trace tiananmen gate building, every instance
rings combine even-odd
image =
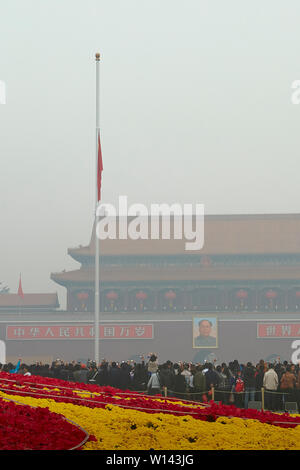
[[[110,360],[122,360],[135,359],[152,351],[157,352],[161,361],[199,361],[216,359],[220,362],[238,359],[242,361],[276,358],[290,360],[300,347],[300,222],[300,214],[262,214],[258,215],[206,215],[204,219],[204,247],[199,251],[186,251],[184,239],[145,239],[131,240],[109,239],[100,241],[100,356]],[[68,255],[79,263],[78,270],[51,273],[51,280],[67,289],[67,310],[38,311],[11,313],[0,305],[2,337],[6,342],[8,356],[35,356],[56,356],[71,360],[93,358],[95,269],[95,237],[93,229],[89,245],[68,249]],[[204,339],[199,329],[202,321],[209,325],[211,340]]]

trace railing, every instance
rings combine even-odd
[[[216,389],[215,387],[211,387],[209,390],[199,391],[192,392],[194,391],[179,392],[171,390],[166,387],[162,387],[162,393],[167,398],[169,393],[181,396],[186,401],[190,401],[193,403],[199,402],[199,400],[188,400],[183,397],[187,397],[191,398],[195,396],[199,397],[200,395],[201,399],[205,394],[209,401],[215,401],[216,393],[218,393],[223,396],[227,394],[229,396],[227,401],[231,404],[235,403],[237,398],[244,399],[246,392],[250,398],[250,393],[257,394],[261,394],[261,408],[264,412],[266,409],[266,393],[268,397],[272,395],[283,400],[282,401],[284,406],[286,397],[291,395],[291,391],[284,392],[284,391],[267,390],[263,387],[259,390],[247,389],[241,392],[237,392],[230,390]],[[300,400],[300,391],[295,389],[294,392],[299,391],[299,398]],[[293,401],[297,401],[296,399],[292,400]],[[204,400],[200,400],[201,402]],[[232,400],[228,399],[231,398]]]

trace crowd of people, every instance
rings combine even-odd
[[[300,364],[295,365],[279,359],[273,363],[268,363],[263,360],[254,365],[250,362],[241,365],[237,360],[217,365],[216,361],[212,363],[197,364],[181,362],[174,363],[169,360],[163,363],[159,363],[157,354],[151,353],[146,359],[141,356],[140,362],[129,361],[111,362],[104,360],[98,365],[90,359],[87,363],[75,362],[65,362],[58,359],[49,364],[37,363],[28,365],[19,360],[17,365],[9,364],[0,364],[0,371],[23,374],[27,376],[34,375],[59,379],[69,381],[96,384],[100,386],[109,386],[124,390],[131,390],[143,392],[152,395],[160,393],[170,396],[198,401],[208,401],[212,398],[225,404],[233,404],[238,407],[248,408],[249,401],[262,400],[262,389],[264,390],[265,408],[272,411],[285,410],[285,402],[297,402],[300,411]]]

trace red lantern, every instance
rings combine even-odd
[[[176,297],[176,293],[174,291],[170,290],[165,293],[165,298],[169,300],[174,300]]]
[[[269,290],[265,293],[266,298],[271,299],[271,300],[276,298],[278,296],[277,292],[271,289]]]
[[[176,293],[174,291],[170,290],[165,293],[165,297],[168,301],[169,299],[169,306],[171,309],[173,305],[173,301],[176,297]]]
[[[248,298],[248,292],[246,290],[242,289],[238,290],[236,293],[236,297],[239,299],[244,299]]]
[[[300,290],[298,290],[295,292],[296,298],[300,298]]]
[[[269,290],[265,293],[265,297],[269,300],[270,307],[272,310],[273,306],[273,300],[277,298],[278,294],[277,292],[271,289]]]
[[[247,291],[243,289],[239,289],[236,293],[236,299],[237,297],[240,301],[240,307],[243,308],[244,308],[244,302],[248,297],[248,293]]]
[[[80,300],[84,300],[88,298],[89,296],[90,295],[86,292],[81,292],[77,294],[77,298]]]
[[[115,301],[119,298],[118,293],[112,290],[107,293],[106,292],[106,297],[110,302],[110,309],[112,310],[114,309],[114,305]],[[116,308],[115,309],[116,311]]]
[[[136,293],[136,298],[141,301],[143,301],[148,297],[146,293],[142,291],[138,291],[140,292]]]
[[[118,299],[118,293],[114,291],[110,291],[106,294],[106,298],[109,300],[113,301],[117,299]]]
[[[146,300],[148,296],[145,292],[141,291],[140,291],[136,293],[136,299],[139,300],[140,304],[140,310],[144,310],[144,304],[143,304],[145,300]]]

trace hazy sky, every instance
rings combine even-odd
[[[206,214],[241,213],[300,213],[299,160],[300,106],[291,104],[291,83],[300,78],[300,5],[299,1],[219,0],[146,0],[0,0],[0,80],[6,81],[7,105],[0,105],[1,213],[0,278],[16,293],[20,271],[25,292],[58,292],[64,308],[64,290],[50,280],[50,273],[80,266],[67,255],[67,248],[89,243],[94,211],[95,187],[95,52],[100,51],[102,148],[104,165],[103,180],[103,202],[117,202],[118,195],[127,195],[129,203],[139,202],[149,205],[153,202],[204,203]]]

